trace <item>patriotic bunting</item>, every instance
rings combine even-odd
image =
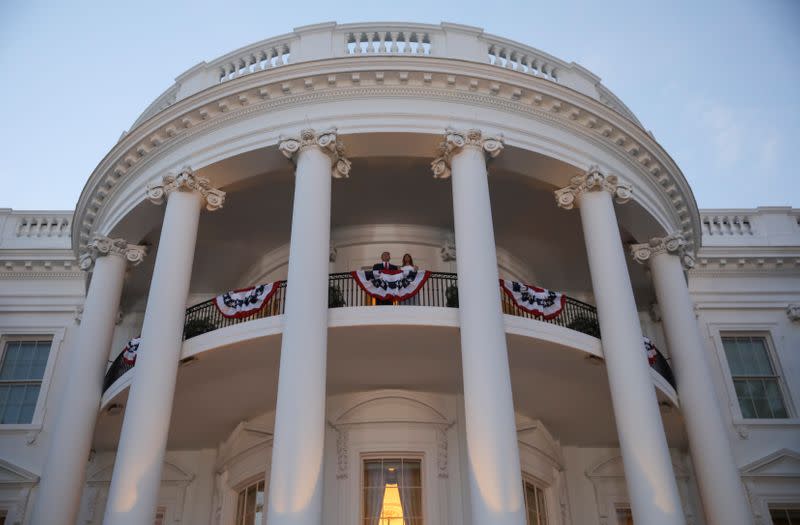
[[[655,345],[647,336],[643,337],[645,351],[647,355],[648,361],[651,366],[655,364],[658,353],[658,351]]]
[[[501,279],[499,280],[502,291],[509,296],[516,306],[525,311],[534,315],[541,317],[546,320],[552,319],[560,315],[566,303],[566,297],[564,294],[517,282]]]
[[[124,363],[130,366],[135,365],[136,361],[138,348],[141,341],[141,337],[137,337],[132,339],[127,343],[122,352],[122,359]]]
[[[277,290],[280,284],[280,280],[276,282],[258,285],[253,287],[238,290],[230,291],[218,296],[214,300],[214,304],[220,313],[227,318],[244,318],[253,315],[262,309]]]
[[[673,388],[677,388],[674,376],[668,362],[658,350],[654,343],[646,335],[643,340],[644,349],[646,353],[650,367],[661,375]]]
[[[410,266],[395,270],[364,270],[350,272],[354,279],[361,289],[374,299],[390,301],[403,301],[415,296],[430,276],[430,271],[419,271]]]

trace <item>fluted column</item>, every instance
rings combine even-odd
[[[176,176],[164,176],[162,184],[148,187],[147,197],[156,204],[167,202],[145,314],[133,383],[130,389],[104,520],[104,525],[141,525],[153,522],[156,510],[182,341],[186,302],[192,270],[199,218],[202,207],[212,211],[221,207],[226,193],[211,187],[207,179],[197,176],[187,167]]]
[[[57,416],[32,515],[32,524],[73,525],[77,517],[95,425],[102,393],[103,380],[117,316],[126,268],[129,263],[136,266],[145,256],[145,247],[129,244],[123,239],[113,239],[98,235],[91,240],[80,259],[81,270],[92,271],[92,278],[84,305],[77,343],[69,356],[68,377],[59,402]]]
[[[635,523],[651,525],[675,525],[685,523],[655,391],[643,346],[643,338],[614,208],[612,196],[620,203],[627,202],[631,196],[630,188],[620,183],[616,176],[603,174],[595,166],[584,174],[572,178],[570,186],[556,191],[558,206],[568,209],[579,205],[594,294],[597,305],[604,355],[629,496]]]
[[[689,439],[689,443],[704,509],[709,525],[751,525],[752,521],[744,491],[713,387],[712,375],[701,338],[684,274],[684,266],[691,267],[694,261],[685,251],[685,240],[677,234],[661,238],[654,238],[647,243],[630,246],[633,257],[639,263],[649,264],[675,372],[678,393]]]
[[[506,341],[498,282],[497,261],[485,156],[496,157],[504,147],[501,138],[483,136],[480,130],[459,131],[447,130],[440,155],[432,164],[436,178],[452,177],[453,202],[459,296],[459,313],[466,433],[472,513],[472,523],[476,525],[525,525],[525,520],[520,463]]]
[[[325,424],[328,311],[328,294],[330,243],[331,177],[347,177],[351,165],[343,155],[343,148],[334,129],[319,133],[304,129],[299,137],[282,139],[278,149],[296,163],[295,183],[285,308],[280,361],[278,392],[270,476],[267,522],[271,525],[322,525],[322,494]]]

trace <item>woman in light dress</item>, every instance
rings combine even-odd
[[[414,264],[411,254],[407,253],[403,255],[402,262],[400,268],[404,273],[415,272],[419,270],[418,266]],[[404,305],[420,305],[420,295],[422,292],[421,290],[417,294],[410,298],[406,300],[400,302],[397,304]]]

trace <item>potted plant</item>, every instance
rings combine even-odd
[[[184,338],[187,339],[215,330],[217,328],[216,324],[205,318],[197,318],[189,320],[185,323],[184,332]]]

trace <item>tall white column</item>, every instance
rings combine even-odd
[[[634,522],[650,525],[676,525],[685,523],[666,439],[648,363],[643,347],[643,338],[612,199],[612,194],[622,204],[631,198],[630,188],[619,183],[616,176],[603,174],[594,166],[587,173],[574,177],[568,187],[555,191],[559,207],[570,209],[578,202],[602,337],[602,342],[610,389]]]
[[[334,129],[320,133],[310,130],[303,130],[300,137],[283,139],[279,147],[284,154],[296,162],[294,198],[284,320],[280,361],[277,403],[270,476],[267,522],[271,525],[322,525],[322,495],[325,424],[329,262],[330,244],[331,177],[346,177],[351,165],[343,156],[343,148]]]
[[[522,525],[526,522],[517,436],[506,341],[498,280],[497,261],[485,155],[496,157],[503,147],[502,139],[483,136],[480,130],[459,131],[447,130],[441,149],[442,156],[436,159],[432,165],[436,178],[452,176],[453,201],[459,296],[459,313],[466,433],[472,514],[472,523],[476,525]]]
[[[86,271],[92,270],[92,279],[84,304],[77,344],[69,355],[68,380],[62,393],[46,461],[43,470],[32,517],[31,524],[73,525],[77,517],[102,390],[103,381],[121,296],[127,263],[138,264],[145,255],[145,247],[128,244],[124,239],[113,239],[96,235],[89,243],[86,252],[80,257],[80,267]]]
[[[635,261],[642,263],[649,263],[676,377],[677,387],[704,509],[709,525],[752,525],[752,520],[745,494],[713,387],[711,372],[699,331],[684,274],[684,264],[691,267],[693,260],[685,251],[685,241],[679,234],[651,239],[649,243],[630,246]]]
[[[210,211],[222,206],[226,194],[210,187],[208,179],[197,176],[187,167],[176,176],[165,176],[161,185],[147,187],[147,197],[158,205],[166,198],[167,204],[145,314],[134,379],[130,391],[103,523],[107,525],[141,525],[153,522],[157,504],[181,347],[186,305],[191,275],[200,213],[203,205]]]

